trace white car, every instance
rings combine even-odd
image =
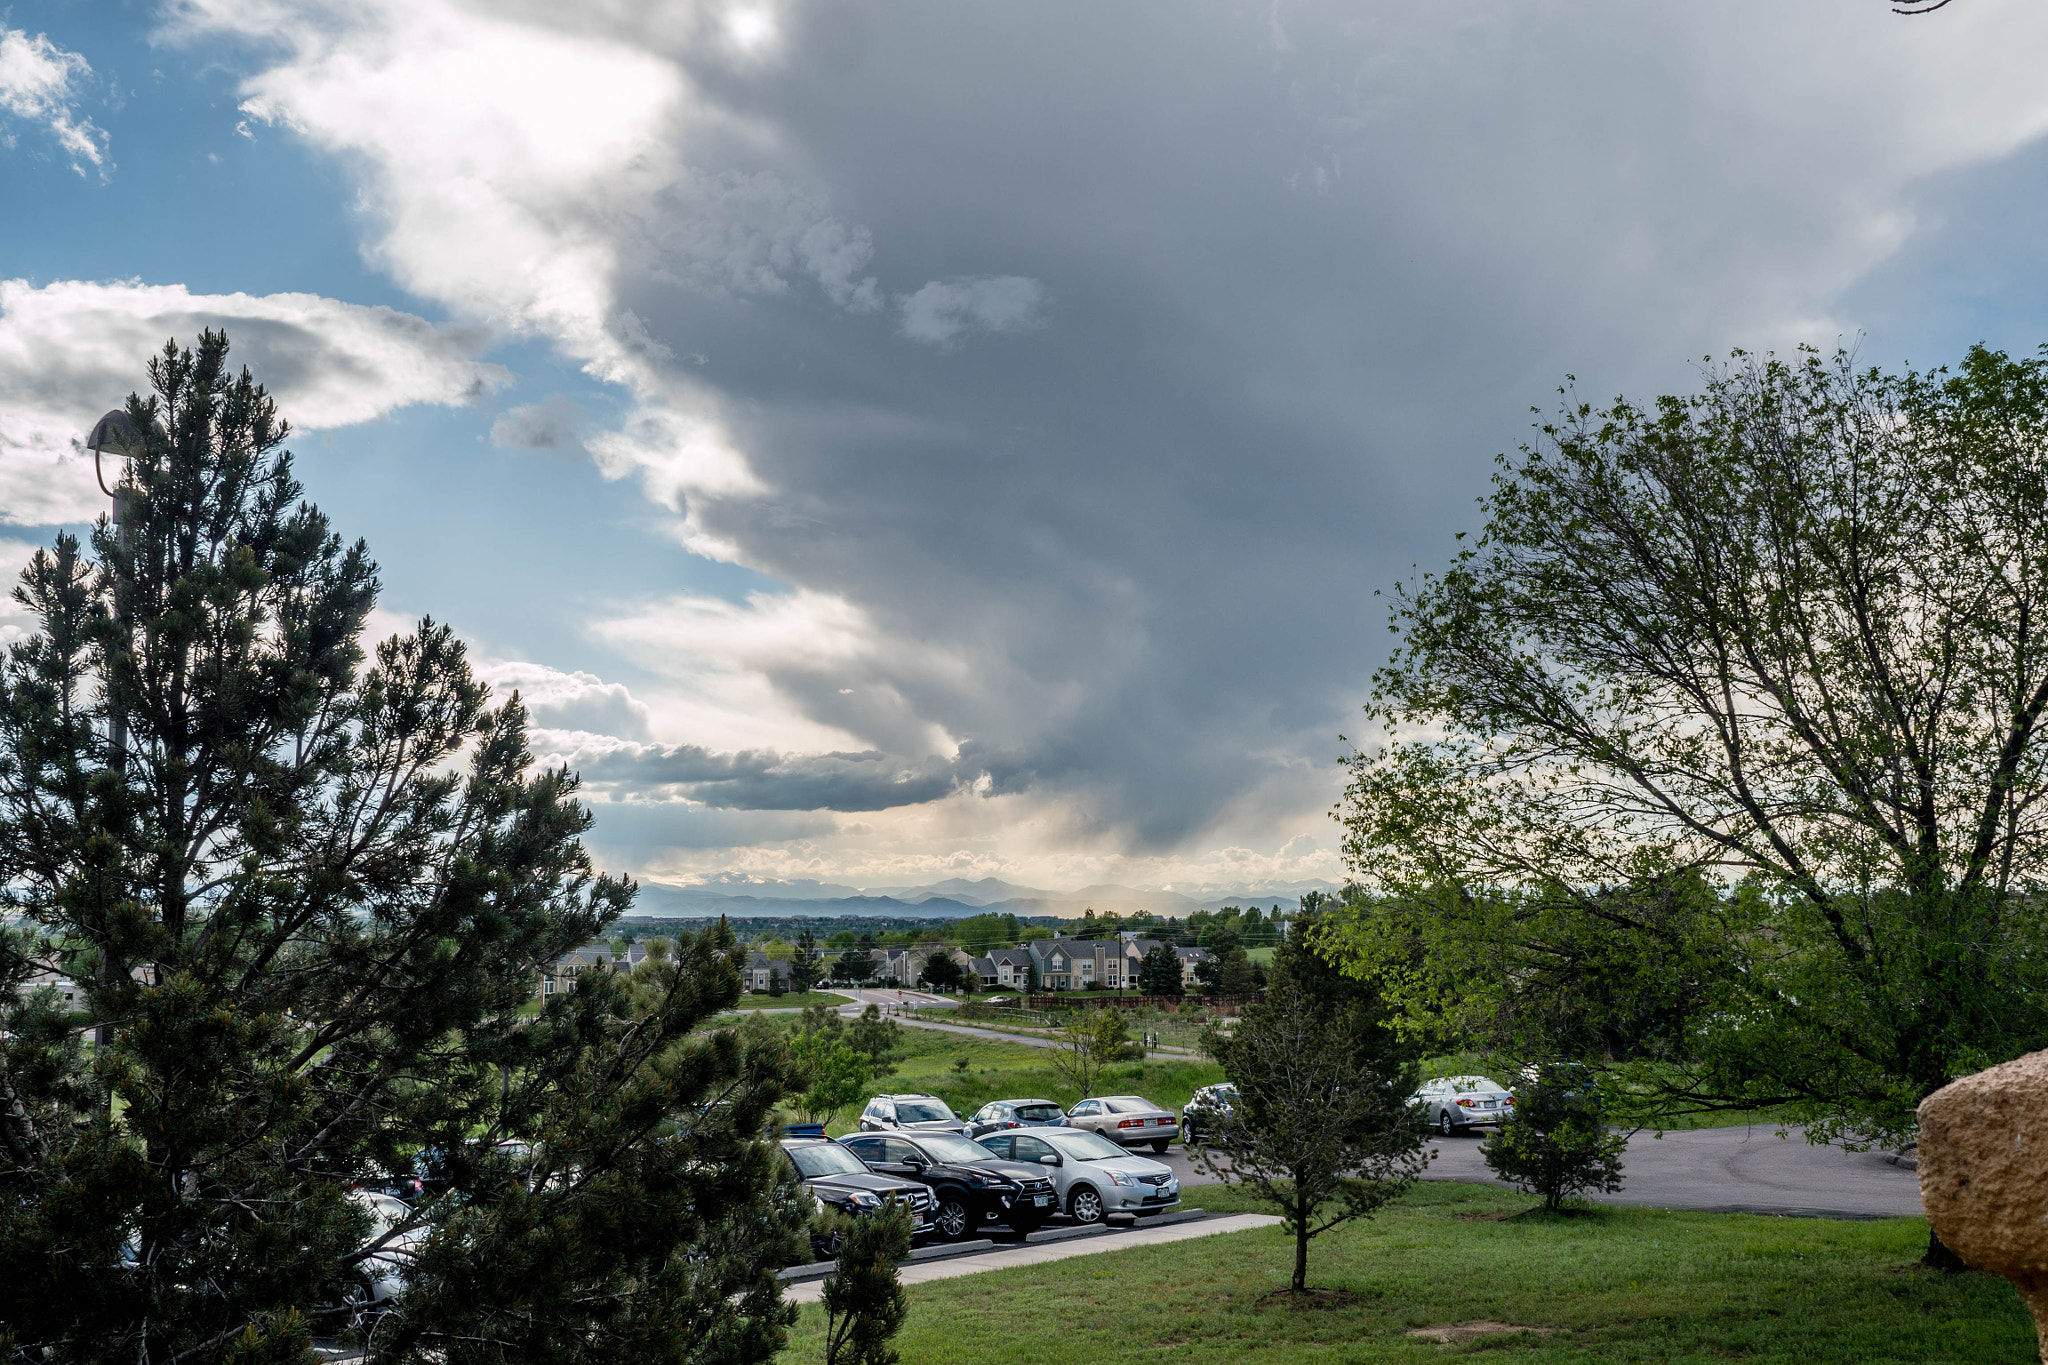
[[[407,1276],[425,1236],[425,1226],[414,1219],[414,1211],[403,1202],[387,1194],[360,1189],[349,1191],[346,1197],[369,1217],[370,1235],[364,1247],[377,1246],[353,1264],[348,1274],[332,1289],[330,1300],[319,1314],[325,1327],[346,1329],[359,1327],[371,1316],[389,1309],[406,1284]]]
[[[1426,1081],[1408,1100],[1409,1107],[1419,1113],[1424,1124],[1446,1137],[1478,1127],[1498,1125],[1514,1115],[1514,1097],[1512,1093],[1484,1076],[1457,1076]]]
[[[1120,1146],[1096,1134],[1072,1128],[1031,1128],[990,1133],[977,1140],[998,1156],[1009,1160],[1038,1164],[1049,1169],[1060,1204],[1078,1223],[1093,1224],[1111,1213],[1156,1214],[1180,1203],[1180,1185],[1170,1166],[1128,1153]]]

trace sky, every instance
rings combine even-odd
[[[812,880],[867,887],[986,877],[1055,888],[1109,882],[1209,896],[1343,879],[1332,806],[1389,636],[1388,592],[1453,555],[1495,468],[1568,382],[1590,398],[1692,389],[1709,355],[1847,345],[1872,364],[1935,366],[1977,341],[2021,352],[2047,341],[2048,8],[2022,0],[1968,0],[1909,18],[1874,0],[1653,5],[1594,0],[1214,4],[807,1],[47,0],[0,10],[0,572],[102,507],[80,435],[141,382],[152,350],[219,325],[285,411],[306,493],[381,563],[380,634],[431,616],[456,628],[492,686],[532,705],[536,754],[582,773],[598,863],[660,884]],[[0,613],[0,641],[32,624]]]

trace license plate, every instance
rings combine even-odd
[[[1049,1206],[1052,1201],[1051,1196],[1046,1194],[1042,1194],[1034,1197],[1033,1201],[1034,1205],[1041,1206]]]

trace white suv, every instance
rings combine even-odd
[[[859,1118],[858,1129],[863,1132],[892,1131],[949,1133],[972,1137],[971,1126],[957,1117],[946,1103],[928,1094],[880,1095],[871,1100]]]

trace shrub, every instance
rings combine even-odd
[[[1543,1198],[1545,1210],[1557,1211],[1568,1196],[1585,1191],[1615,1192],[1623,1186],[1621,1157],[1628,1136],[1606,1130],[1599,1091],[1588,1068],[1569,1063],[1550,1063],[1531,1068],[1517,1092],[1514,1114],[1481,1147],[1482,1160],[1500,1177]]]

